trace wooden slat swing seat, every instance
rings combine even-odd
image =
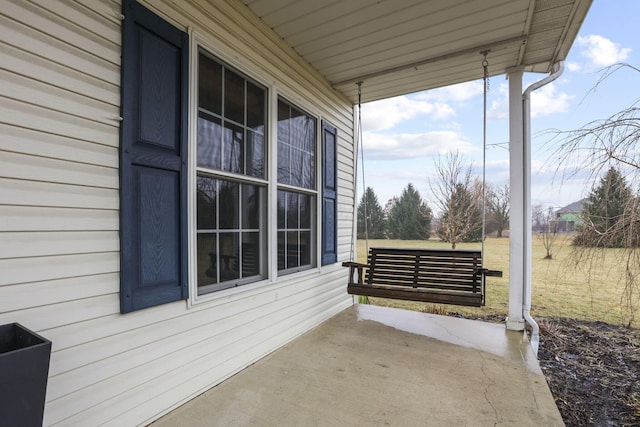
[[[501,271],[487,269],[482,267],[482,254],[480,250],[424,249],[411,249],[372,247],[369,251],[367,264],[346,261],[342,265],[350,268],[347,290],[349,294],[384,298],[479,307],[485,305],[485,276],[503,277]]]
[[[502,277],[502,271],[484,269],[482,256],[484,249],[485,223],[485,168],[486,162],[483,155],[483,182],[482,250],[436,249],[410,249],[375,247],[369,249],[367,264],[350,261],[342,264],[350,269],[347,290],[349,294],[374,297],[479,307],[485,305],[485,276]],[[483,51],[484,87],[484,150],[486,156],[486,98],[488,87],[488,66],[487,55],[490,51]],[[358,82],[358,141],[364,163],[361,139],[361,88],[362,82]],[[366,189],[365,192],[364,215],[365,237],[367,234]],[[364,189],[364,166],[362,168]]]

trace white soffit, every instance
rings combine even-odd
[[[548,73],[555,62],[565,59],[593,0],[318,0],[242,0],[245,5],[313,67],[329,80],[335,89],[343,93],[353,102],[357,102],[357,82],[362,80],[363,102],[405,94],[481,78],[483,74],[481,51],[488,50],[489,75],[502,75],[510,68],[521,67],[526,71]]]

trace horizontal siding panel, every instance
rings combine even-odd
[[[118,190],[110,189],[51,183],[26,181],[0,178],[0,200],[3,204],[22,206],[74,207],[81,208],[108,209],[118,209],[119,201]]]
[[[113,210],[35,207],[31,206],[12,206],[0,205],[0,232],[11,231],[15,232],[28,231],[70,231],[103,230],[119,231],[119,211]]]
[[[294,278],[276,283],[267,284],[251,290],[239,288],[220,293],[220,298],[192,306],[186,313],[181,304],[168,304],[130,313],[125,316],[118,316],[80,323],[66,326],[60,329],[52,329],[47,331],[60,349],[77,346],[113,336],[123,336],[129,331],[141,330],[166,321],[191,324],[186,318],[200,312],[206,312],[211,323],[222,324],[228,319],[258,305],[267,305],[277,299],[279,295],[286,295],[307,291],[310,285],[310,280],[319,281],[323,276],[314,273],[310,278],[303,280]],[[183,328],[188,330],[188,325]]]
[[[59,15],[55,15],[36,5],[21,0],[21,2],[6,2],[2,9],[3,14],[18,22],[53,36],[58,40],[63,40],[70,48],[89,53],[114,64],[120,64],[120,58],[119,45],[109,40],[102,37],[96,36],[96,34],[78,26],[72,21]],[[84,22],[88,21],[85,15]]]
[[[119,175],[117,169],[39,157],[0,151],[0,177],[5,178],[48,182],[53,183],[81,185],[114,189],[119,189]]]
[[[317,312],[324,317],[329,317],[328,311],[336,306],[336,301],[331,301],[318,304],[304,301],[285,310],[280,310],[278,318],[282,320],[259,318],[246,319],[249,323],[218,336],[209,333],[206,340],[187,346],[182,343],[164,342],[159,345],[147,347],[148,351],[139,353],[146,361],[136,367],[123,371],[98,383],[88,385],[80,391],[55,399],[53,393],[48,393],[48,405],[47,420],[53,423],[57,422],[56,408],[72,406],[74,412],[104,404],[104,400],[92,390],[109,391],[108,395],[114,398],[103,407],[99,423],[104,422],[104,417],[112,417],[108,407],[128,408],[132,409],[139,405],[130,394],[137,395],[144,400],[148,399],[145,395],[163,384],[165,387],[170,377],[181,382],[187,377],[214,373],[219,378],[225,378],[241,367],[246,366],[310,328]],[[117,366],[122,369],[122,364],[129,366],[134,362],[136,353],[132,352],[117,358],[121,363]],[[216,360],[218,366],[214,369],[202,370],[209,360]],[[138,383],[143,383],[147,393],[132,393]],[[183,361],[174,372],[167,372],[167,366],[176,366],[175,360]],[[58,376],[48,380],[53,389],[58,389]],[[96,369],[85,368],[85,375],[99,375]],[[74,377],[81,382],[86,381],[86,376],[76,375],[74,370]],[[82,418],[80,414],[78,419],[72,418],[63,421],[70,423],[78,422]],[[273,337],[279,334],[287,334],[288,338],[277,340]],[[307,310],[311,304],[315,310]],[[153,355],[162,356],[154,359]],[[183,371],[190,369],[189,374]],[[130,395],[124,400],[124,395]],[[71,373],[64,376],[69,378]]]
[[[2,274],[0,278],[0,286],[58,279],[119,272],[119,253],[115,252],[111,253],[104,253],[64,255],[45,257],[8,259],[0,259],[0,270]]]
[[[42,58],[47,58],[59,65],[68,67],[76,71],[118,86],[120,82],[120,72],[119,61],[112,63],[99,58],[91,53],[73,48],[68,44],[42,32],[38,29],[19,23],[4,15],[0,15],[0,26],[3,30],[3,42],[9,45]]]
[[[74,162],[111,168],[117,168],[119,163],[118,147],[97,144],[50,134],[0,123],[0,134],[4,136],[0,140],[0,150]]]
[[[25,77],[73,92],[110,105],[119,105],[120,94],[118,86],[93,77],[69,68],[46,58],[39,57],[9,45],[3,45],[3,49],[0,49],[0,62],[6,70]]]
[[[63,232],[55,232],[20,232],[0,233],[0,259],[35,257],[45,256],[105,252],[119,252],[119,233],[115,231],[97,231]]]
[[[112,105],[63,89],[58,88],[8,71],[0,70],[0,81],[4,82],[0,92],[1,96],[9,98],[51,110],[71,115],[92,121],[99,122],[108,126],[118,126],[119,105]]]
[[[119,27],[121,20],[121,5],[119,0],[64,0],[64,2],[69,4],[74,8],[83,8],[88,10],[88,14],[99,16],[106,21],[113,23]],[[47,2],[47,0],[37,0],[41,2]]]
[[[54,354],[50,375],[55,376],[74,369],[126,353],[133,360],[137,359],[129,352],[133,349],[150,346],[161,346],[152,353],[158,355],[166,350],[164,340],[180,340],[186,342],[200,342],[225,333],[232,334],[248,322],[272,316],[278,316],[280,311],[286,308],[298,305],[309,298],[309,289],[273,304],[275,291],[268,287],[255,294],[251,299],[251,308],[244,299],[213,309],[191,311],[179,319],[166,319],[162,321],[90,341],[85,344],[60,350]]]
[[[113,125],[109,125],[36,106],[0,96],[0,122],[38,131],[90,142],[117,147],[119,142],[118,134],[119,128],[119,121],[117,117],[113,117]],[[33,119],[37,116],[37,121]]]
[[[79,1],[67,0],[63,0],[54,2],[50,0],[30,0],[40,8],[60,18],[64,25],[69,24],[73,24],[87,32],[95,35],[98,40],[104,40],[108,41],[113,45],[111,49],[116,49],[119,53],[119,48],[121,36],[120,25],[120,20],[121,10],[120,5],[114,2],[93,0],[83,0]],[[103,15],[93,9],[94,8],[99,8],[103,10]]]
[[[91,297],[117,293],[119,289],[119,273],[107,273],[105,274],[77,277],[66,279],[54,280],[0,287],[0,313],[3,313],[35,307],[53,305],[66,302],[70,300],[83,299]],[[58,346],[57,340],[53,340],[54,351]]]
[[[4,323],[13,322],[17,322],[32,330],[39,332],[46,338],[51,340],[47,333],[42,331],[49,327],[55,327],[110,315],[115,312],[119,312],[119,296],[116,294],[111,294],[61,303],[60,304],[48,305],[0,314],[0,322]]]
[[[318,307],[322,309],[333,305],[333,311],[325,311],[320,314],[312,313],[306,316],[297,316],[290,320],[299,322],[295,325],[275,325],[273,330],[280,332],[270,338],[260,340],[248,339],[245,345],[249,346],[247,351],[236,353],[225,352],[224,361],[213,370],[202,372],[200,364],[206,362],[206,358],[191,368],[190,373],[191,377],[178,372],[169,374],[169,378],[159,378],[145,385],[154,393],[135,393],[130,391],[117,396],[112,404],[119,407],[130,406],[130,410],[116,416],[108,411],[107,405],[100,405],[91,409],[90,413],[95,413],[99,418],[108,417],[108,422],[104,425],[111,426],[142,424],[151,420],[140,420],[141,415],[136,408],[140,405],[145,404],[160,408],[175,407],[175,403],[170,400],[170,392],[178,390],[184,395],[194,397],[208,389],[210,384],[217,384],[240,370],[236,368],[238,363],[242,363],[241,367],[246,367],[290,341],[309,329],[341,311],[345,306],[337,306],[334,300],[329,300],[327,304]],[[221,378],[218,372],[231,372]],[[159,384],[157,380],[161,380],[164,384]],[[264,330],[265,335],[270,331]]]

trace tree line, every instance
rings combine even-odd
[[[459,242],[477,242],[483,239],[483,202],[485,211],[485,232],[501,237],[509,222],[509,186],[499,187],[487,183],[485,190],[481,181],[471,176],[471,166],[463,166],[461,157],[456,154],[436,161],[437,182],[429,183],[440,215],[434,218],[433,210],[424,200],[412,183],[408,184],[399,197],[393,197],[383,209],[372,187],[367,187],[358,206],[357,237],[377,239],[426,240],[434,236],[449,243],[454,250]],[[572,241],[573,246],[600,248],[621,248],[640,247],[640,218],[639,199],[618,169],[611,167],[598,183],[594,184],[588,196],[584,201],[580,215],[581,220]],[[555,215],[550,211],[544,216],[538,205],[533,211],[538,236],[547,250],[546,258],[551,259],[557,230],[554,224]]]

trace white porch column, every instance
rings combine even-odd
[[[526,225],[529,221],[526,216],[530,209],[526,204],[526,182],[528,178],[524,142],[524,132],[522,86],[523,69],[514,69],[507,72],[509,84],[509,120],[510,184],[510,245],[508,311],[508,316],[506,324],[507,329],[520,331],[524,329],[523,306],[523,282],[526,278],[527,252],[525,245],[528,241],[526,237]]]

